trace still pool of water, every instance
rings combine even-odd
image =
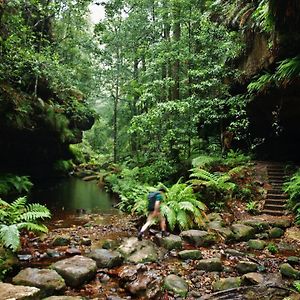
[[[36,203],[44,204],[51,210],[53,215],[60,215],[65,213],[69,214],[76,213],[110,213],[118,211],[112,207],[117,203],[106,191],[98,187],[95,181],[85,181],[75,178],[66,178],[59,181],[45,184],[36,184],[31,193],[30,200]]]

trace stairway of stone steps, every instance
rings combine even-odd
[[[288,195],[283,192],[283,184],[286,178],[285,170],[283,164],[269,163],[271,164],[267,164],[267,173],[269,182],[272,188],[267,191],[267,195],[265,201],[264,207],[262,213],[273,215],[284,215],[286,211],[285,208],[288,199]]]

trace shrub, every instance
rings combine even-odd
[[[0,195],[6,195],[10,193],[14,193],[16,192],[20,194],[20,193],[29,191],[33,185],[30,180],[28,176],[19,176],[11,174],[2,174],[4,175],[0,175]]]

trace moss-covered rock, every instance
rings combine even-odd
[[[169,275],[164,279],[164,288],[169,291],[173,292],[173,293],[182,297],[184,297],[187,295],[188,291],[188,285],[185,280],[178,276],[173,274]]]

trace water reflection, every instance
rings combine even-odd
[[[90,213],[95,212],[108,213],[114,211],[113,206],[115,203],[110,195],[103,190],[100,189],[94,181],[87,182],[76,178],[67,178],[58,182],[45,185],[36,185],[34,189],[32,190],[30,199],[33,202],[44,204],[56,214],[60,212],[70,212],[68,213],[83,212]]]

